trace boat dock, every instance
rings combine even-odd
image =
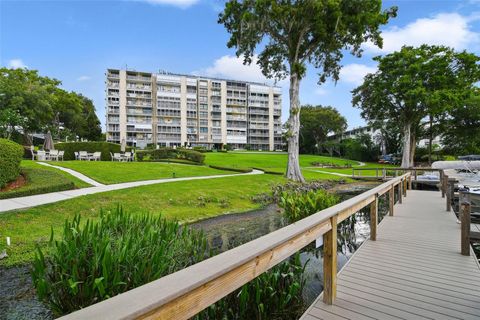
[[[454,214],[445,210],[444,202],[438,192],[411,190],[401,206],[396,207],[395,216],[386,216],[378,228],[376,241],[367,240],[347,263],[338,275],[336,299],[332,305],[323,303],[323,294],[314,302],[301,319],[306,320],[331,319],[480,319],[480,269],[473,253],[469,256],[460,255],[461,240],[460,235],[460,227]]]

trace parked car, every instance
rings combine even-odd
[[[396,165],[400,163],[400,159],[397,155],[393,154],[389,154],[387,155],[381,156],[378,162],[378,163],[385,164],[392,164]]]

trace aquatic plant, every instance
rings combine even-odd
[[[180,226],[176,221],[169,221],[162,217],[145,214],[135,215],[126,212],[120,207],[112,212],[101,212],[99,221],[86,220],[86,222],[81,221],[80,215],[76,215],[71,222],[66,220],[61,238],[55,241],[52,229],[48,256],[39,247],[31,271],[35,288],[40,298],[47,303],[57,315],[65,314],[98,302],[187,267],[211,256],[205,236],[199,231]]]
[[[324,190],[321,189],[317,190],[310,190],[305,192],[297,191],[282,192],[279,205],[284,209],[284,217],[287,223],[293,223],[322,210],[338,203],[339,197]]]
[[[304,309],[304,305],[302,294],[306,281],[304,277],[304,273],[306,264],[302,265],[299,252],[288,259],[264,273],[227,296],[197,315],[194,319],[199,320],[212,320],[221,319],[238,320],[242,319],[257,320],[271,319],[274,320],[283,320],[298,319]]]

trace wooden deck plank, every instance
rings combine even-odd
[[[377,241],[367,240],[338,274],[338,297],[333,305],[325,305],[320,296],[305,313],[301,320],[314,319],[369,319],[480,319],[480,269],[475,257],[460,255],[460,228],[453,213],[445,212],[445,204],[440,193],[428,191],[409,191],[402,204],[395,206],[395,216],[386,216],[377,229]]]

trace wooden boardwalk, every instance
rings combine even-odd
[[[376,241],[367,240],[338,274],[337,298],[332,306],[324,304],[321,295],[309,308],[301,319],[306,320],[331,319],[386,319],[480,319],[480,268],[473,253],[469,256],[461,256],[460,251],[460,227],[453,212],[445,212],[445,203],[438,192],[411,190],[401,204],[395,206],[394,217],[386,216],[378,228]]]

